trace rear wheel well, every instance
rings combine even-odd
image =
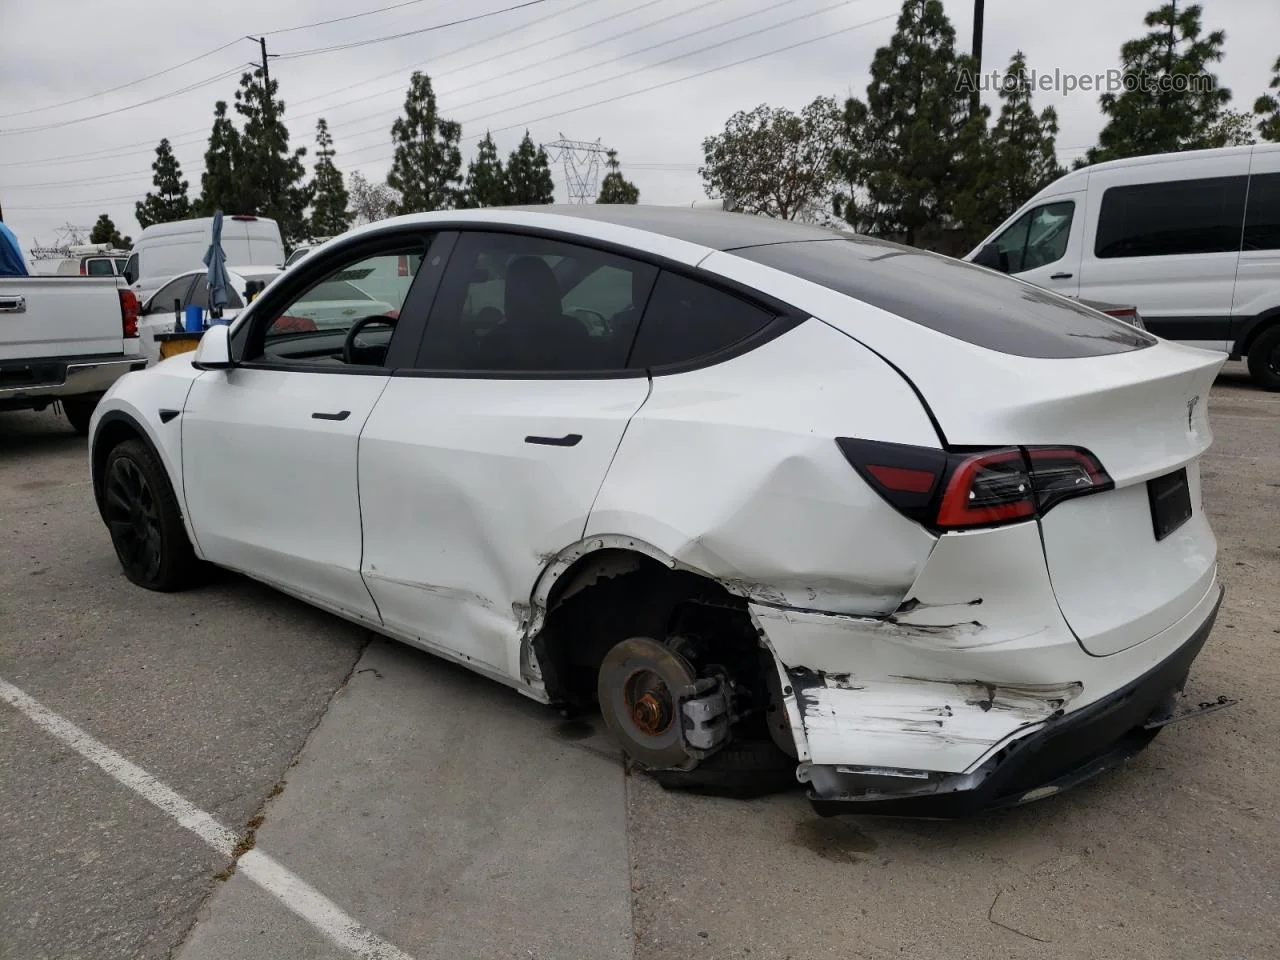
[[[1235,352],[1241,356],[1247,356],[1257,339],[1280,322],[1280,308],[1275,308],[1260,315],[1258,320],[1255,324],[1239,342],[1236,346]]]
[[[616,643],[634,636],[646,636],[677,649],[701,674],[722,671],[729,676],[746,716],[744,723],[758,736],[768,737],[764,714],[770,698],[769,671],[776,669],[768,650],[763,647],[743,598],[729,593],[721,584],[701,574],[672,568],[644,554],[622,549],[601,550],[580,559],[562,575],[548,598],[546,619],[533,644],[549,698],[573,709],[588,709],[595,703],[597,675],[605,655]]]

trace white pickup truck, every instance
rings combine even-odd
[[[31,276],[23,277],[0,277],[0,411],[20,409],[40,410],[58,401],[73,428],[86,436],[90,417],[102,393],[123,374],[147,365],[138,348],[138,300],[123,277]]]

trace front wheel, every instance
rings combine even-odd
[[[61,404],[64,413],[73,429],[81,436],[88,436],[91,417],[97,405],[97,399],[88,399],[80,397],[62,399]]]
[[[142,440],[132,439],[120,443],[108,453],[103,476],[103,513],[116,552],[125,574],[130,581],[147,589],[164,592],[177,590],[189,585],[194,580],[198,565],[184,526],[180,509],[164,468],[153,451]]]
[[[1252,379],[1264,389],[1275,392],[1280,390],[1280,323],[1276,323],[1261,334],[1253,344],[1248,355],[1248,366]]]

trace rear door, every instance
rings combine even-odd
[[[1248,150],[1212,158],[1186,158],[1093,171],[1088,194],[1089,221],[1095,228],[1082,257],[1080,297],[1137,306],[1147,328],[1159,336],[1218,351],[1231,349],[1232,303],[1240,245],[1249,162]]]
[[[1233,299],[1233,341],[1245,332],[1250,321],[1260,313],[1280,307],[1280,144],[1268,149],[1256,148],[1253,154],[1247,201],[1243,240]]]
[[[642,304],[657,271],[647,264],[570,242],[505,233],[466,232],[458,235],[413,368],[394,374],[360,437],[359,472],[364,538],[363,574],[387,627],[406,640],[427,646],[499,676],[520,678],[519,643],[529,616],[528,603],[537,577],[553,555],[582,538],[590,509],[629,421],[649,395],[649,382],[643,370],[625,370],[639,311],[626,312],[637,293]]]

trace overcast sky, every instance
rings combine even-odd
[[[444,115],[462,122],[464,161],[488,127],[502,152],[512,149],[527,126],[542,144],[566,137],[615,147],[643,202],[675,203],[704,197],[698,170],[701,138],[719,131],[731,113],[763,102],[798,109],[817,95],[863,95],[874,50],[889,40],[901,0],[536,0],[519,9],[448,28],[325,52],[311,52],[510,8],[521,0],[129,0],[0,0],[0,200],[6,221],[25,245],[52,243],[61,224],[88,227],[105,211],[126,234],[138,235],[133,205],[150,186],[155,143],[168,136],[196,196],[215,99],[232,101],[241,69],[259,54],[257,45],[236,35],[267,33],[272,77],[278,80],[294,142],[312,147],[317,116],[329,119],[340,169],[383,179],[393,154],[389,131],[413,68],[431,74]],[[1019,47],[1035,71],[1095,74],[1117,66],[1120,43],[1145,31],[1141,19],[1157,0],[987,0],[983,69],[1002,67]],[[1280,48],[1279,0],[1214,0],[1206,4],[1205,28],[1226,30],[1226,56],[1217,73],[1243,110],[1263,91]],[[1101,125],[1096,92],[1037,93],[1037,107],[1054,103],[1060,114],[1059,157],[1069,161],[1093,142]],[[968,49],[972,27],[971,0],[945,0],[961,49]],[[141,83],[103,93],[227,44],[226,48]],[[555,169],[558,198],[565,199],[565,172]]]

